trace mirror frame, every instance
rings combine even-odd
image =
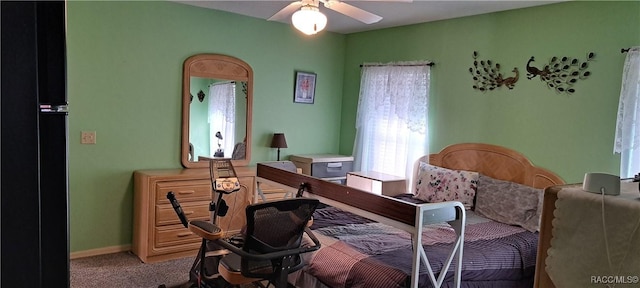
[[[245,166],[249,165],[251,156],[252,114],[253,86],[253,70],[247,63],[240,59],[230,56],[219,54],[196,54],[184,60],[183,71],[182,116],[182,128],[181,159],[182,165],[186,168],[205,168],[209,167],[209,161],[189,161],[189,125],[191,96],[190,89],[190,76],[209,78],[242,81],[247,82],[247,87],[246,142],[246,150],[245,159],[236,160],[232,160],[233,166]]]

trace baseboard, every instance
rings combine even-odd
[[[88,250],[72,252],[70,254],[70,259],[76,259],[81,258],[101,255],[129,251],[131,250],[131,245],[119,245],[121,246],[116,246],[106,247]]]

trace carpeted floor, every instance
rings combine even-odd
[[[82,288],[93,287],[108,288],[112,287],[116,288],[158,288],[162,285],[167,288],[189,288],[193,285],[189,281],[189,272],[196,257],[191,257],[183,258],[156,263],[144,263],[135,255],[130,252],[116,253],[70,260],[70,283],[71,288]],[[254,288],[257,286],[252,284],[242,285],[242,288]]]
[[[72,288],[98,287],[156,288],[164,284],[167,288],[172,287],[178,288],[189,287],[188,282],[189,278],[188,274],[195,258],[191,257],[178,259],[157,263],[150,264],[144,263],[136,256],[129,252],[117,253],[102,255],[71,260],[70,267],[70,282]]]

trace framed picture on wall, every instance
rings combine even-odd
[[[315,95],[316,77],[316,73],[297,71],[295,73],[294,103],[300,103],[313,104],[314,102]]]

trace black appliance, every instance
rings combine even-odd
[[[1,270],[0,287],[70,287],[69,261],[68,142],[66,82],[66,3],[62,1],[1,1],[1,171]]]

